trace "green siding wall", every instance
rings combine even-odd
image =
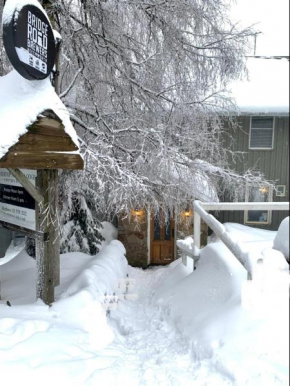
[[[268,180],[276,181],[276,185],[286,185],[286,197],[276,197],[275,191],[273,194],[273,201],[289,201],[289,117],[275,117],[274,146],[274,150],[249,150],[249,139],[251,116],[239,118],[239,124],[240,128],[235,131],[229,129],[231,135],[225,140],[225,144],[228,148],[232,146],[231,136],[234,138],[233,150],[245,153],[242,160],[239,160],[235,163],[231,162],[231,167],[241,173],[255,166],[255,170],[260,170]],[[220,212],[218,217],[221,222],[235,222],[244,224],[244,212]],[[281,212],[273,211],[272,216],[272,223],[269,225],[251,225],[272,230],[277,230],[282,220],[289,215],[289,212]]]

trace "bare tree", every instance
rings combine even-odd
[[[71,112],[71,117],[77,129],[86,163],[85,173],[64,173],[62,178],[70,181],[67,195],[90,190],[94,192],[95,205],[100,211],[109,213],[128,212],[137,205],[157,208],[161,205],[168,208],[184,205],[188,198],[201,193],[206,181],[209,190],[221,190],[225,185],[235,191],[237,185],[243,186],[245,179],[260,183],[262,177],[248,173],[244,176],[238,176],[228,169],[229,149],[223,148],[222,139],[226,131],[226,124],[236,124],[231,114],[236,108],[226,90],[229,82],[242,76],[245,71],[244,54],[253,32],[250,28],[243,30],[232,24],[228,16],[230,0],[61,0],[46,0],[46,8],[63,37],[63,51],[61,67],[61,97]],[[220,184],[221,176],[226,183]]]
[[[220,176],[213,168],[201,168],[201,164],[191,161],[204,160],[224,171],[222,175],[233,189],[245,178],[260,182],[261,176],[256,177],[249,173],[242,178],[227,170],[228,149],[223,149],[222,142],[225,115],[227,124],[235,124],[229,113],[236,109],[226,90],[228,82],[239,77],[245,72],[244,61],[244,52],[248,45],[248,39],[253,33],[251,29],[239,30],[228,18],[228,2],[223,0],[175,0],[167,1],[115,0],[101,1],[86,0],[82,1],[54,1],[54,11],[58,16],[57,23],[64,40],[62,69],[62,98],[71,111],[71,116],[78,129],[86,162],[86,174],[77,179],[81,185],[88,185],[97,192],[98,205],[109,212],[124,210],[128,212],[131,207],[140,204],[158,207],[161,201],[165,207],[174,207],[196,193],[191,183],[201,172],[210,177],[211,185],[221,189]]]

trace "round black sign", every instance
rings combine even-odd
[[[3,39],[6,52],[14,68],[25,78],[29,80],[41,80],[47,78],[52,71],[55,63],[56,51],[55,39],[51,25],[44,12],[38,7],[31,5],[26,5],[19,10],[15,10],[12,18],[9,24],[4,24],[3,29]]]

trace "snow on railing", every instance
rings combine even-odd
[[[195,245],[194,254],[194,260],[198,260],[201,243],[201,217],[206,224],[207,224],[234,255],[243,266],[244,266],[248,273],[248,279],[252,281],[253,273],[253,268],[252,263],[248,258],[247,254],[245,254],[240,245],[234,240],[232,238],[229,232],[227,232],[225,227],[213,216],[206,212],[211,210],[224,211],[229,211],[236,210],[240,211],[253,210],[274,210],[285,211],[289,210],[289,202],[276,202],[266,203],[260,202],[250,203],[246,202],[242,203],[203,203],[200,201],[194,201],[194,247]],[[257,262],[261,262],[259,259]]]
[[[188,239],[182,240],[177,240],[177,242],[176,243],[181,252],[182,262],[185,266],[188,266],[188,258],[192,259],[193,263],[193,268],[195,268],[195,256],[199,255],[199,249],[197,250],[192,241],[192,239],[190,236]]]

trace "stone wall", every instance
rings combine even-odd
[[[135,267],[139,267],[146,268],[148,265],[148,249],[147,245],[148,241],[147,227],[147,212],[140,210],[137,215],[133,214],[131,219],[119,217],[118,226],[119,235],[119,239],[124,245],[126,249],[126,256],[128,261],[131,266]]]

